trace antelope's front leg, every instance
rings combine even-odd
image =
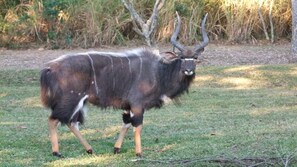
[[[124,124],[121,129],[120,132],[119,136],[114,146],[114,154],[117,154],[121,152],[121,147],[124,140],[126,134],[131,126],[131,117],[133,117],[133,113],[128,110],[126,111],[122,114],[122,119]]]
[[[139,107],[133,107],[132,110],[133,116],[131,117],[131,121],[132,125],[134,128],[134,136],[135,148],[135,152],[137,157],[142,157],[142,153],[141,140],[141,135],[143,120],[144,109]]]
[[[129,124],[124,124],[121,129],[120,132],[119,136],[114,146],[114,154],[116,154],[120,153],[122,144],[124,140],[125,136],[129,129],[131,125],[131,123],[127,123]]]
[[[138,126],[134,128],[134,136],[135,148],[135,152],[137,157],[142,157],[142,152],[141,141],[141,137],[142,125],[138,125]]]

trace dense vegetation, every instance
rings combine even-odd
[[[7,47],[12,48],[28,46],[33,46],[33,44],[44,45],[50,48],[60,48],[80,46],[81,47],[91,47],[103,45],[126,45],[130,41],[141,39],[133,30],[133,25],[129,13],[124,7],[120,0],[57,0],[53,1],[47,0],[0,0],[0,47]],[[179,12],[183,20],[183,28],[179,39],[188,44],[192,44],[198,41],[200,37],[199,26],[202,15],[208,12],[209,16],[207,27],[208,32],[213,40],[225,40],[231,42],[256,42],[263,39],[274,38],[276,40],[280,38],[290,38],[291,32],[291,0],[181,0],[167,0],[159,15],[158,27],[154,34],[154,39],[159,43],[167,42],[174,28],[175,15],[175,11]],[[146,19],[150,16],[154,3],[152,0],[138,0],[133,2],[137,11]]]

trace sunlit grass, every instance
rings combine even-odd
[[[277,157],[281,158],[275,163],[282,165],[282,158],[292,155],[296,156],[297,140],[297,124],[296,120],[297,114],[297,75],[295,65],[259,65],[255,66],[209,67],[198,67],[197,76],[189,92],[181,97],[181,105],[170,103],[159,109],[153,109],[145,113],[144,125],[142,138],[144,154],[144,161],[135,161],[133,134],[132,129],[128,133],[122,148],[122,153],[118,155],[113,155],[113,146],[122,124],[121,117],[121,111],[110,109],[103,110],[88,104],[89,111],[86,122],[81,128],[81,132],[94,149],[96,155],[87,155],[83,147],[66,126],[59,126],[60,150],[66,158],[62,159],[55,158],[51,154],[51,147],[48,135],[47,119],[50,111],[40,106],[38,78],[39,71],[32,70],[17,72],[13,70],[7,71],[1,71],[0,92],[0,166],[181,166],[218,166],[227,164],[212,163],[202,160],[207,159],[239,159],[249,157],[258,157],[262,158]]]
[[[26,99],[22,100],[22,104],[21,105],[28,107],[42,107],[41,100],[40,101],[40,96],[35,96],[33,97],[24,98]]]

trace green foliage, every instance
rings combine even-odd
[[[56,1],[43,1],[43,8],[44,6],[43,14],[45,18],[52,19],[56,19],[58,16],[61,10],[62,11],[66,9],[67,9],[68,5],[67,0],[58,0]]]
[[[198,8],[202,11],[199,12],[201,13],[205,12],[203,11],[205,7],[205,2],[203,1],[196,1],[188,0],[184,0],[182,1],[174,1],[174,11],[180,12],[179,13],[180,15],[185,17],[189,19],[194,13],[192,12],[195,12],[196,8]],[[170,3],[169,1],[168,3]]]
[[[140,38],[132,29],[133,27],[130,15],[120,0],[116,0],[112,1],[108,0],[57,0],[53,1],[45,0],[30,0],[26,1],[12,0],[1,0],[0,5],[0,46],[21,46],[34,43],[46,44],[50,48],[60,48],[81,46],[85,48],[103,45],[124,45],[131,40]],[[182,28],[179,37],[182,43],[191,45],[199,42],[201,37],[200,30],[201,19],[205,13],[209,13],[207,28],[208,33],[212,40],[226,40],[232,42],[253,42],[264,39],[263,30],[264,28],[259,18],[258,9],[262,12],[266,25],[269,25],[269,8],[271,0],[256,1],[246,0],[237,1],[231,0],[204,0],[200,1],[194,0],[173,0],[171,1],[166,1],[164,6],[159,13],[158,26],[154,36],[158,43],[167,43],[174,29],[175,11],[178,11],[182,17]],[[274,1],[272,9],[272,14],[275,36],[276,39],[289,37],[291,33],[291,0],[286,0]],[[140,0],[138,1],[133,1],[135,7],[138,12],[144,19],[148,19],[151,14],[154,5],[154,1]],[[266,26],[267,31],[271,33],[271,26]]]
[[[20,5],[20,0],[1,0],[0,3],[0,13],[2,17],[5,17],[6,14],[8,9],[16,7],[19,3]]]
[[[135,161],[133,138],[133,131],[129,131],[125,139],[121,154],[115,156],[112,152],[114,142],[122,125],[121,116],[121,111],[111,109],[101,110],[90,105],[86,123],[81,129],[83,136],[88,140],[95,150],[96,155],[87,155],[77,139],[66,126],[59,127],[60,150],[67,158],[59,159],[51,155],[51,147],[48,135],[47,119],[49,115],[49,111],[41,106],[39,98],[39,70],[0,70],[0,115],[1,119],[0,126],[0,166],[147,166],[243,166],[254,166],[259,165],[259,161],[253,160],[263,160],[262,166],[294,166],[296,159],[297,136],[296,109],[297,74],[295,65],[258,65],[256,66],[202,67],[197,68],[197,76],[188,94],[181,97],[181,105],[169,104],[160,109],[153,109],[145,113],[144,126],[142,136],[142,141],[144,153],[144,159],[140,161]],[[229,160],[228,164],[223,160]]]
[[[181,15],[187,16],[189,12],[189,10],[187,6],[187,4],[183,3],[181,3],[175,2],[175,10]]]

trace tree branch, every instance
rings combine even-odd
[[[142,19],[134,8],[132,3],[131,0],[128,0],[128,2],[125,0],[121,0],[125,7],[130,13],[133,20],[132,22],[134,27],[133,30],[138,34],[144,38],[148,46],[151,46],[152,42],[151,35],[154,31],[156,29],[158,13],[161,8],[163,7],[165,0],[156,0],[155,4],[154,5],[153,12],[150,18],[145,22]]]
[[[262,3],[258,9],[258,12],[260,19],[262,23],[263,29],[266,39],[267,40],[269,40],[269,36],[267,31],[267,27],[264,20],[263,15],[261,11]]]
[[[128,4],[126,0],[121,0],[124,5],[125,6],[128,11],[129,9],[129,11],[131,15],[132,19],[138,23],[140,27],[145,24],[143,20],[139,15],[136,10],[135,10],[133,5],[130,0],[128,0]]]
[[[134,20],[132,20],[133,28],[133,29],[138,35],[143,36],[144,36],[144,35],[139,28]]]
[[[273,22],[272,11],[274,0],[271,0],[270,4],[269,15],[270,24],[271,32],[271,42],[274,43],[274,27]]]
[[[166,0],[156,0],[156,2],[154,6],[153,12],[150,18],[147,22],[147,25],[151,26],[150,27],[150,33],[148,34],[151,34],[154,30],[156,26],[157,22],[158,13],[163,6],[165,1]]]

